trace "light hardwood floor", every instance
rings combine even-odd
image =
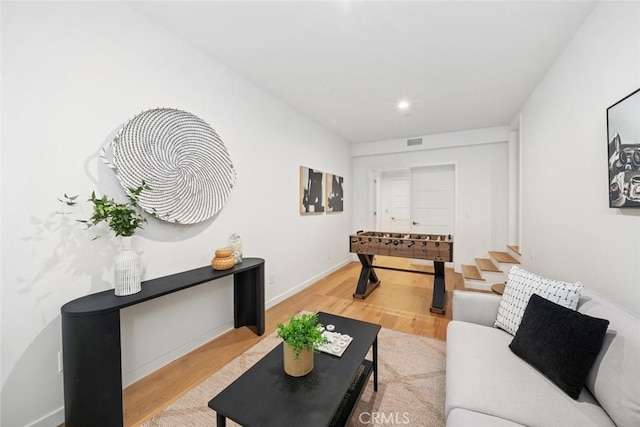
[[[260,337],[247,327],[232,330],[215,339],[126,388],[123,393],[125,426],[138,426],[172,402],[258,342],[263,337],[275,331],[277,323],[286,321],[288,317],[302,310],[322,311],[375,323],[390,329],[445,340],[446,327],[451,317],[451,293],[453,289],[463,289],[463,277],[447,267],[445,274],[447,293],[445,315],[431,314],[429,310],[434,276],[378,269],[376,273],[381,282],[380,286],[364,300],[352,298],[361,268],[360,262],[353,262],[266,311],[266,334]],[[375,264],[399,268],[427,270],[431,267],[415,265],[409,259],[386,257],[376,257]]]

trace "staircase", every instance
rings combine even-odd
[[[507,252],[493,251],[488,251],[489,258],[475,258],[475,265],[462,265],[462,272],[465,288],[470,289],[486,291],[491,291],[491,286],[496,283],[502,283],[506,282],[508,273],[512,266],[520,264],[520,251],[518,246],[508,245]]]

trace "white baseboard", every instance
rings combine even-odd
[[[65,422],[64,415],[64,405],[58,409],[53,411],[50,413],[27,425],[26,427],[46,427],[59,426]]]
[[[299,292],[307,287],[337,270],[352,262],[352,259],[347,259],[338,264],[311,278],[291,289],[271,299],[265,303],[266,309],[268,309],[283,301],[289,297]]]
[[[233,321],[226,322],[216,328],[209,331],[199,336],[142,366],[123,374],[122,385],[126,387],[150,374],[203,345],[233,328]]]
[[[225,322],[224,324],[182,345],[144,365],[126,373],[123,373],[123,388],[128,386],[161,368],[223,334],[233,328],[233,322]],[[292,289],[272,299],[265,303],[265,310],[273,306],[314,283],[320,279],[341,268],[352,261],[348,259],[332,267],[304,282]]]
[[[152,373],[168,364],[214,339],[233,328],[233,322],[225,322],[224,324],[182,345],[144,365],[126,373],[123,373],[123,387],[126,387]],[[272,299],[265,303],[266,310],[324,277],[348,264],[352,260],[345,260],[290,290]]]

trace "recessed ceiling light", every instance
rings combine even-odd
[[[406,110],[410,107],[410,103],[408,101],[404,100],[403,100],[399,102],[398,101],[397,108],[400,110]]]

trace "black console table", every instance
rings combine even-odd
[[[227,276],[234,275],[234,327],[255,326],[257,335],[263,335],[265,327],[264,260],[259,258],[244,258],[243,262],[228,270],[217,271],[208,266],[143,282],[141,292],[127,296],[115,296],[114,291],[110,290],[82,297],[63,305],[61,309],[63,350],[65,421],[67,427],[82,426],[103,427],[123,426],[122,380],[120,326],[120,309]]]

